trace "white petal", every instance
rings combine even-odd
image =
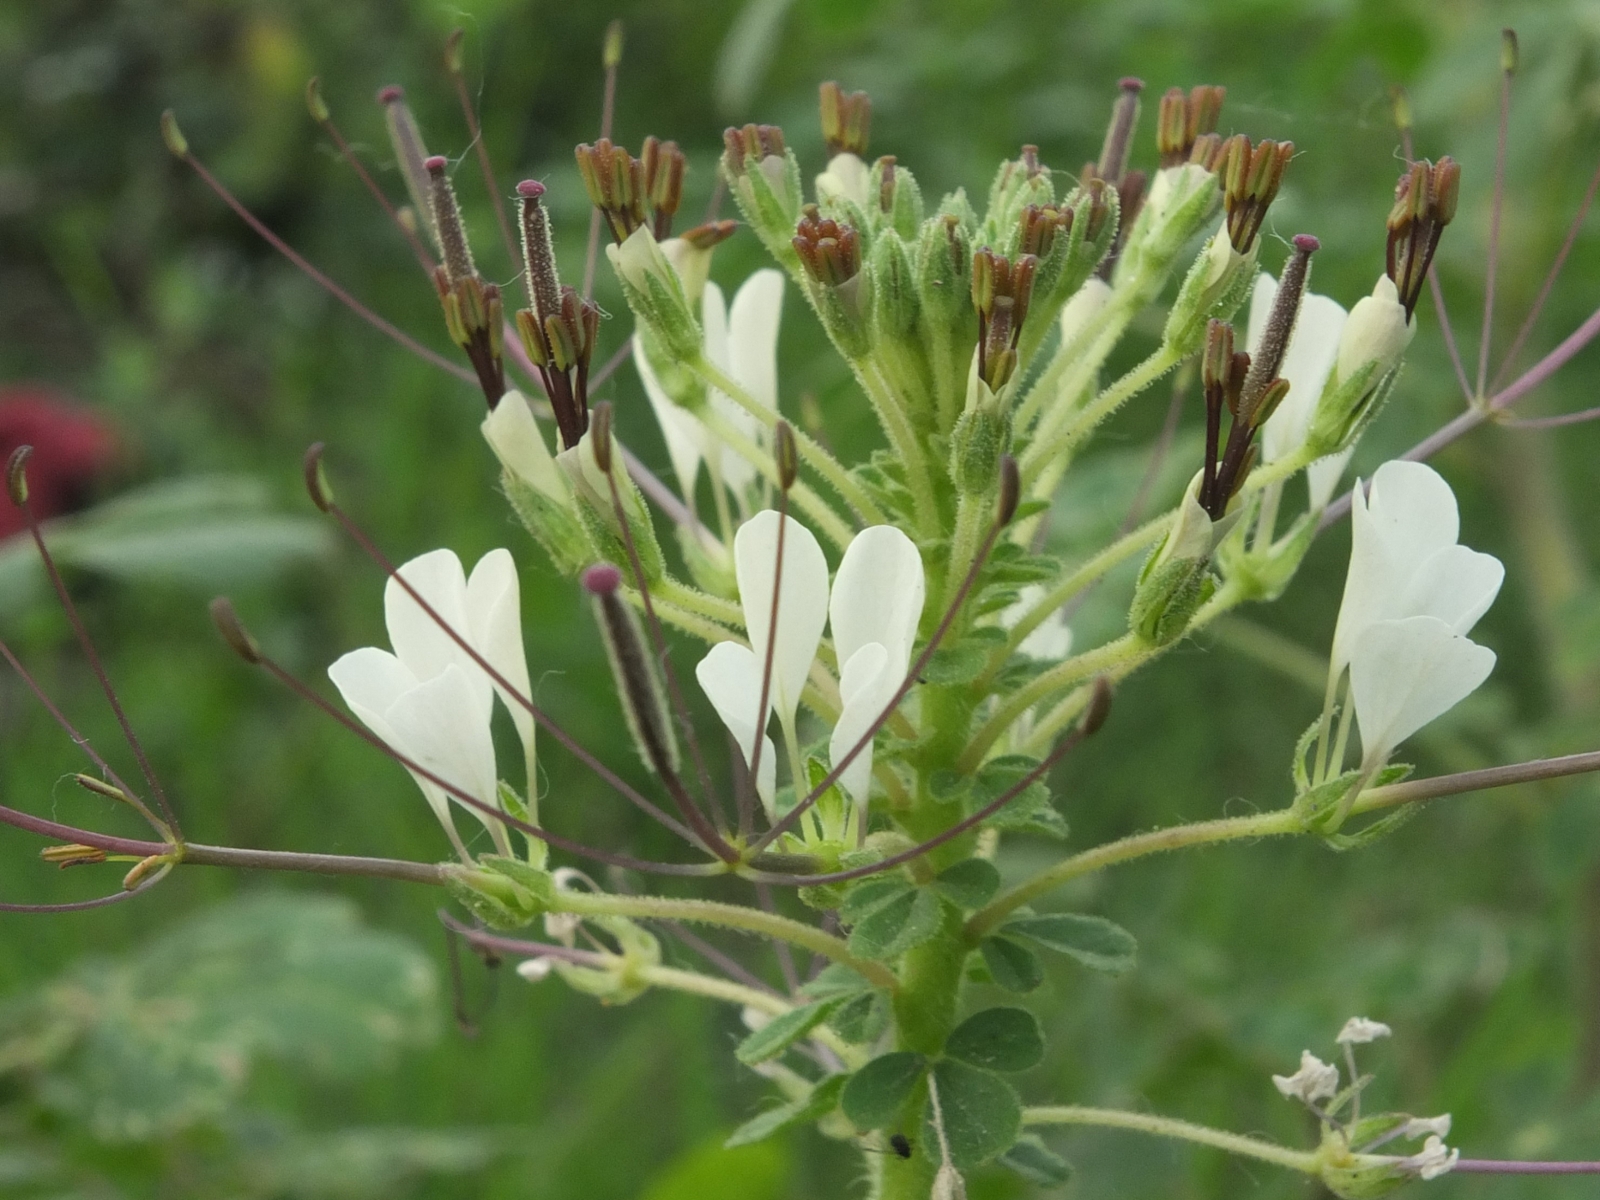
[[[765,714],[759,714],[762,663],[749,648],[733,642],[720,642],[696,666],[697,681],[740,748],[748,767],[753,754],[757,729],[765,724]],[[756,784],[758,793],[770,810],[775,789],[776,753],[772,740],[763,733],[763,746]]]
[[[732,373],[730,341],[727,311],[723,293],[716,284],[707,282],[702,302],[702,320],[705,350],[708,359],[725,372]],[[709,390],[708,402],[721,417],[733,425],[753,441],[760,443],[761,427],[757,419],[716,388]],[[741,492],[755,480],[755,468],[736,452],[718,446],[717,467],[725,483],[736,492]],[[707,454],[714,452],[708,444]]]
[[[1457,704],[1485,681],[1497,660],[1493,651],[1454,633],[1449,625],[1435,617],[1420,616],[1374,623],[1363,631],[1354,648],[1350,663],[1351,690],[1366,766],[1380,765],[1401,742]]]
[[[844,664],[865,644],[881,643],[903,679],[924,607],[926,586],[923,563],[915,544],[900,529],[889,525],[870,526],[857,534],[846,549],[835,576],[830,604],[830,621],[838,660]]]
[[[636,337],[632,341],[634,363],[659,426],[685,501],[691,501],[702,455],[701,447],[707,435],[698,418],[669,397],[649,361],[640,338]]]
[[[1414,562],[1433,549],[1456,542],[1459,535],[1459,515],[1455,496],[1448,483],[1428,465],[1402,460],[1391,460],[1378,468],[1373,477],[1368,512],[1385,543],[1396,553]]]
[[[904,669],[896,669],[886,648],[879,643],[871,642],[862,646],[846,661],[841,673],[840,687],[842,708],[829,742],[830,763],[837,765],[861,739],[878,719],[904,679]],[[865,808],[870,790],[873,748],[870,741],[842,772],[838,782],[857,807]]]
[[[1044,661],[1060,661],[1070,654],[1073,641],[1073,634],[1062,610],[1057,608],[1018,645],[1019,652],[1032,659]]]
[[[1243,348],[1253,356],[1257,354],[1277,292],[1277,282],[1271,275],[1263,271],[1257,275],[1253,287],[1248,317],[1246,342]]]
[[[1298,449],[1307,436],[1325,384],[1332,371],[1337,352],[1339,337],[1347,316],[1344,308],[1328,297],[1307,292],[1302,298],[1299,315],[1278,374],[1290,384],[1289,393],[1268,421],[1263,431],[1262,453],[1265,461],[1274,461]]]
[[[734,551],[736,576],[750,644],[758,661],[764,663],[769,641],[773,645],[771,692],[772,709],[786,725],[792,722],[828,616],[828,574],[826,561],[814,535],[793,518],[785,518],[781,588],[778,596],[776,629],[773,628],[773,601],[780,525],[778,512],[766,509],[744,524],[735,535]]]
[[[508,549],[499,548],[489,552],[479,560],[466,584],[466,601],[471,642],[492,666],[523,698],[531,698],[531,687],[521,628],[520,589],[514,561]],[[505,688],[495,683],[495,687],[510,714],[524,745],[528,745],[534,734],[533,718],[525,706],[517,702]]]
[[[554,499],[564,501],[571,491],[556,465],[524,395],[514,389],[506,392],[481,424],[481,431],[503,466],[527,485]]]
[[[476,711],[476,689],[462,669],[453,663],[437,676],[402,694],[383,716],[406,747],[409,757],[459,790],[492,807],[497,807],[497,777],[494,750],[487,716]],[[488,826],[488,818],[476,809],[463,805]]]
[[[764,268],[753,273],[735,295],[728,317],[728,343],[729,373],[746,388],[755,399],[774,412],[778,409],[777,346],[784,288],[784,275],[776,269]]]
[[[1400,601],[1399,611],[1407,615],[1434,616],[1444,621],[1457,634],[1466,635],[1493,603],[1504,580],[1505,569],[1499,559],[1454,543],[1437,550],[1419,565]]]
[[[442,626],[417,603],[397,579],[390,578],[385,587],[385,617],[390,638],[395,654],[421,682],[435,677],[451,664],[471,665],[470,657]],[[462,565],[453,551],[441,548],[413,559],[398,568],[398,574],[417,591],[442,621],[464,638],[471,639],[466,610],[466,582]]]
[[[1343,451],[1315,461],[1307,468],[1307,480],[1310,510],[1315,511],[1323,510],[1330,500],[1354,451],[1354,445]]]

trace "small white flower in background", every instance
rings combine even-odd
[[[1440,475],[1422,464],[1398,461],[1383,464],[1373,477],[1369,496],[1358,485],[1353,494],[1351,560],[1333,644],[1330,678],[1336,681],[1347,665],[1350,670],[1350,693],[1362,739],[1364,769],[1382,765],[1399,743],[1455,705],[1482,684],[1494,666],[1495,654],[1465,636],[1494,600],[1504,579],[1504,567],[1495,557],[1458,545],[1459,519],[1454,494]]]
[[[1336,1042],[1343,1045],[1365,1044],[1391,1036],[1392,1030],[1388,1025],[1362,1017],[1352,1017],[1345,1024],[1336,1038]]]
[[[1415,1170],[1423,1181],[1431,1181],[1451,1171],[1456,1165],[1460,1157],[1460,1151],[1446,1146],[1438,1136],[1430,1136],[1425,1143],[1422,1151],[1405,1161],[1406,1165]]]
[[[1452,1125],[1452,1115],[1447,1113],[1431,1118],[1411,1118],[1402,1129],[1402,1136],[1408,1139],[1430,1136],[1441,1138],[1448,1136]]]
[[[516,969],[518,976],[531,983],[541,982],[551,974],[555,961],[547,955],[524,960],[517,965]]]
[[[775,413],[778,400],[776,351],[781,315],[784,281],[782,272],[767,267],[753,273],[738,290],[729,308],[718,285],[705,282],[701,301],[704,352],[708,360],[740,384],[753,398]],[[651,363],[641,340],[633,339],[634,362],[661,429],[685,502],[692,506],[699,467],[705,461],[716,477],[739,495],[755,479],[755,467],[720,442],[694,413],[675,402]],[[707,400],[717,413],[759,445],[765,432],[760,422],[727,396],[713,389]]]
[[[1307,438],[1321,395],[1334,367],[1347,314],[1343,307],[1328,297],[1307,291],[1302,297],[1298,316],[1278,374],[1291,385],[1288,394],[1269,418],[1261,434],[1262,461],[1275,462],[1299,450]],[[1312,511],[1326,507],[1354,447],[1316,462],[1306,472]],[[1268,274],[1257,275],[1249,313],[1247,350],[1256,355],[1277,293],[1277,282]]]
[[[534,727],[531,715],[505,692],[393,578],[385,590],[386,623],[393,652],[370,646],[347,653],[330,666],[329,676],[354,714],[392,749],[489,806],[498,808],[498,779],[490,723],[495,693],[499,691],[521,737],[529,779],[533,777]],[[455,553],[441,548],[405,563],[397,571],[518,693],[529,694],[529,677],[522,643],[518,579],[510,553],[502,548],[487,553],[467,579]],[[450,797],[439,785],[412,773],[462,858],[469,857],[450,816]],[[501,854],[510,851],[504,828],[473,808],[472,813],[487,826]]]
[[[1317,1101],[1333,1097],[1338,1092],[1340,1075],[1337,1067],[1321,1061],[1308,1051],[1303,1051],[1299,1070],[1291,1076],[1272,1075],[1272,1082],[1285,1098],[1296,1099],[1313,1106]]]
[[[1024,656],[1040,661],[1060,661],[1070,653],[1073,640],[1072,632],[1061,608],[1057,607],[1023,639],[1017,648]],[[1017,602],[1000,613],[1000,626],[1006,630],[1012,630],[1038,603],[1046,593],[1042,584],[1030,584],[1019,590]]]
[[[775,629],[773,594],[780,516],[766,509],[741,527],[735,537],[735,567],[750,648],[726,641],[712,648],[695,670],[698,681],[749,762],[760,729],[763,747],[756,788],[770,811],[775,787],[775,752],[765,732],[766,714],[757,712],[768,644],[773,648],[768,706],[789,738],[794,734],[796,711],[827,621],[832,621],[835,651],[841,666],[841,712],[830,740],[830,756],[836,763],[860,740],[904,681],[925,597],[925,579],[919,551],[904,533],[889,525],[861,530],[846,549],[830,594],[826,560],[813,534],[793,518],[783,518],[783,563]],[[838,782],[863,814],[870,789],[872,757],[870,744],[850,762]]]

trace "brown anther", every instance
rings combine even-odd
[[[1277,194],[1283,175],[1294,152],[1293,143],[1264,140],[1252,147],[1248,137],[1237,135],[1227,141],[1221,172],[1229,237],[1234,249],[1241,254],[1249,253],[1270,205]]]
[[[785,493],[795,485],[798,473],[798,457],[796,440],[792,428],[787,421],[779,420],[774,427],[774,459],[780,487]]]
[[[1177,166],[1189,161],[1197,140],[1215,130],[1226,91],[1223,87],[1202,85],[1194,88],[1186,95],[1180,88],[1170,88],[1160,102],[1157,130],[1157,142],[1162,168]]]
[[[1030,254],[1022,254],[1013,262],[984,246],[974,253],[972,268],[972,300],[979,319],[978,372],[992,390],[999,391],[1010,378],[1017,364],[1016,348],[1027,314],[1038,259]]]
[[[1025,206],[1019,219],[1018,253],[1032,255],[1042,259],[1049,255],[1058,236],[1065,235],[1071,231],[1073,219],[1073,209],[1054,206],[1030,205]]]
[[[678,236],[697,250],[708,250],[732,236],[738,228],[738,222],[734,220],[721,220],[706,223],[690,229]]]
[[[841,153],[852,153],[860,157],[865,157],[869,141],[871,113],[871,102],[866,91],[844,92],[837,82],[829,81],[819,85],[821,125],[829,158]]]
[[[588,436],[597,467],[605,474],[609,475],[612,470],[613,458],[612,435],[612,420],[613,410],[610,401],[602,401],[595,404],[590,411],[590,424]]]
[[[1387,222],[1386,272],[1395,285],[1409,321],[1419,297],[1444,228],[1454,217],[1458,203],[1460,167],[1452,158],[1445,156],[1435,164],[1424,160],[1412,163],[1397,184],[1394,204]]]
[[[1214,133],[1205,133],[1197,137],[1188,157],[1188,162],[1198,165],[1215,174],[1220,172],[1227,144],[1220,134]]]
[[[17,447],[8,458],[6,470],[6,485],[9,498],[16,507],[21,508],[27,503],[29,495],[26,473],[26,465],[33,452],[33,446],[25,444]]]
[[[1097,175],[1113,183],[1120,183],[1126,169],[1133,134],[1139,111],[1139,96],[1144,86],[1142,80],[1129,76],[1119,81],[1119,93],[1097,163]]]
[[[748,124],[742,127],[728,127],[724,132],[725,153],[722,161],[726,172],[732,179],[743,175],[749,159],[759,163],[762,159],[772,156],[782,157],[785,153],[785,144],[781,128],[777,126]]]
[[[653,215],[653,232],[658,241],[665,240],[670,234],[673,217],[681,204],[683,179],[686,169],[686,158],[675,141],[662,142],[652,135],[645,140],[641,157],[643,188]]]
[[[219,633],[227,645],[248,664],[257,665],[261,662],[260,646],[242,624],[230,600],[220,596],[213,599],[209,606],[210,614]]]
[[[63,869],[74,866],[98,864],[106,861],[108,856],[104,849],[80,844],[63,844],[42,848],[38,854],[42,860],[53,863]]]
[[[615,241],[619,244],[645,222],[646,191],[643,163],[605,137],[592,144],[580,144],[574,149],[577,165],[590,200],[605,218]]]
[[[1113,694],[1111,683],[1106,675],[1101,675],[1096,677],[1093,683],[1090,701],[1080,722],[1079,728],[1083,735],[1092,736],[1102,727],[1109,716]]]
[[[845,284],[859,273],[861,268],[860,240],[858,231],[849,222],[841,223],[831,218],[823,218],[815,205],[806,205],[792,243],[808,275],[818,283],[836,287]]]
[[[303,473],[308,493],[315,506],[324,513],[331,511],[334,503],[332,490],[327,480],[323,464],[325,445],[320,441],[309,446],[303,458]]]
[[[1003,528],[1011,522],[1015,515],[1019,505],[1021,496],[1021,485],[1020,474],[1017,462],[1010,454],[1003,454],[1000,461],[1000,483],[996,518],[998,526]]]

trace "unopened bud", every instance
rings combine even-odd
[[[445,42],[444,61],[447,72],[453,76],[462,74],[463,65],[462,47],[465,35],[464,29],[458,27],[449,34]]]
[[[166,109],[161,116],[160,123],[162,138],[169,152],[181,159],[187,158],[189,153],[189,145],[178,124],[173,109]]]
[[[261,662],[260,646],[242,624],[234,607],[229,599],[220,596],[213,599],[209,606],[210,614],[219,633],[227,645],[248,664],[257,665]]]
[[[1508,76],[1516,74],[1519,63],[1519,44],[1516,32],[1510,28],[1502,29],[1501,68],[1502,72]]]
[[[612,405],[610,401],[601,401],[593,406],[590,412],[589,436],[596,464],[603,473],[610,476],[613,461],[612,448]]]
[[[678,236],[697,250],[709,250],[732,236],[737,230],[739,222],[732,220],[720,220],[705,223],[688,230]]]
[[[1090,700],[1078,727],[1085,736],[1091,736],[1099,731],[1109,716],[1113,695],[1113,690],[1108,676],[1100,675],[1094,679]]]
[[[1010,524],[1019,506],[1021,495],[1021,485],[1020,474],[1017,462],[1010,454],[1004,454],[1000,461],[1000,486],[996,518],[999,526],[1003,527]]]
[[[383,106],[389,138],[415,213],[426,220],[430,238],[438,249],[440,239],[431,219],[430,185],[429,176],[424,164],[429,157],[419,127],[404,98],[404,90],[397,85],[388,85],[377,93],[378,102]]]
[[[82,773],[76,773],[73,777],[75,782],[84,789],[98,795],[125,803],[128,802],[128,797],[121,787],[93,776]]]
[[[602,49],[602,65],[604,69],[609,70],[619,66],[623,55],[625,38],[625,27],[622,19],[614,19],[608,24],[604,37]]]
[[[318,442],[310,445],[303,458],[303,474],[308,493],[317,508],[324,513],[331,511],[334,503],[333,494],[325,473],[323,462],[325,447],[324,443]]]
[[[171,861],[164,853],[144,858],[126,873],[121,885],[125,891],[133,891],[144,881],[147,876],[168,865]]]
[[[20,508],[28,503],[29,491],[26,476],[26,465],[33,452],[33,446],[24,444],[17,447],[9,457],[6,470],[6,481],[8,494],[13,504]]]
[[[308,80],[305,93],[308,110],[313,120],[320,124],[325,124],[330,120],[331,114],[323,96],[319,77],[313,76]]]
[[[38,854],[43,861],[54,863],[63,869],[74,866],[96,864],[106,862],[108,855],[104,849],[80,844],[64,844],[42,848]]]
[[[871,103],[867,93],[863,91],[848,93],[843,91],[837,82],[829,81],[820,85],[820,112],[822,129],[829,159],[841,153],[850,153],[864,159],[869,141],[871,113]]]
[[[612,563],[598,563],[586,568],[581,577],[582,587],[592,595],[600,596],[613,594],[621,584],[621,570]]]
[[[789,491],[795,484],[798,472],[798,461],[797,444],[792,427],[786,421],[778,420],[774,427],[774,456],[780,487],[785,492]]]

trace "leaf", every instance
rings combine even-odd
[[[923,1077],[927,1064],[922,1055],[904,1051],[895,1051],[875,1058],[853,1074],[845,1085],[840,1097],[840,1108],[858,1129],[867,1130],[882,1128],[896,1121],[904,1104]]]
[[[1018,1007],[996,1007],[978,1012],[961,1023],[948,1037],[944,1050],[946,1056],[986,1070],[1009,1073],[1028,1070],[1043,1060],[1045,1046],[1039,1023],[1032,1013]]]
[[[1064,954],[1093,969],[1113,974],[1127,971],[1135,965],[1137,940],[1126,930],[1104,918],[1082,914],[1061,913],[1021,918],[1007,923],[1004,928],[1007,932],[1027,937],[1048,948]]]
[[[1053,805],[1048,788],[1042,777],[1030,785],[984,823],[1003,830],[1036,833],[1063,839],[1067,833],[1066,821]],[[995,800],[1039,767],[1039,760],[1028,756],[1012,754],[997,757],[984,764],[974,780],[970,808],[975,811]]]
[[[915,889],[902,874],[896,872],[890,875],[880,875],[855,884],[845,895],[839,906],[840,919],[847,925],[854,925],[884,905]]]
[[[882,960],[892,959],[933,937],[939,930],[942,920],[941,905],[935,893],[926,889],[913,889],[878,907],[858,923],[851,932],[848,942],[850,952],[861,957]]]
[[[1071,1164],[1050,1151],[1036,1136],[1025,1134],[1000,1156],[997,1162],[1030,1181],[1044,1187],[1062,1187],[1068,1182],[1073,1172]]]
[[[881,993],[869,992],[848,1000],[835,1011],[829,1022],[829,1027],[842,1038],[853,1045],[861,1045],[873,1042],[888,1027],[889,1011],[886,999]]]
[[[1029,948],[1010,938],[996,935],[984,939],[979,948],[994,983],[1004,989],[1015,993],[1024,994],[1032,991],[1041,985],[1044,977],[1042,968],[1037,957]]]
[[[988,662],[988,647],[966,639],[953,645],[943,646],[935,652],[923,668],[920,678],[924,682],[936,685],[952,686],[971,682],[981,674]]]
[[[757,1142],[785,1129],[819,1120],[837,1107],[840,1095],[849,1076],[841,1074],[829,1076],[816,1084],[807,1095],[763,1112],[737,1128],[723,1144],[726,1149]]]
[[[942,872],[934,881],[933,887],[959,908],[966,911],[976,910],[988,902],[998,890],[1001,881],[999,872],[993,864],[985,859],[973,858],[956,864]]]
[[[928,790],[932,798],[939,803],[952,803],[964,800],[970,791],[972,781],[970,777],[949,769],[941,769],[933,772],[928,778]]]
[[[1021,1106],[1015,1091],[999,1075],[946,1058],[933,1067],[933,1081],[937,1086],[940,1112],[952,1162],[958,1169],[967,1170],[978,1166],[1009,1148],[1016,1140],[1021,1130]],[[930,1149],[941,1145],[934,1125],[931,1099],[924,1109],[924,1145]]]
[[[872,985],[861,975],[853,969],[841,963],[831,963],[799,989],[802,994],[813,999],[822,999],[834,996],[851,996],[870,990]]]
[[[775,1057],[824,1021],[840,1003],[839,998],[831,998],[794,1008],[777,1016],[745,1038],[734,1051],[740,1063],[751,1066]]]

